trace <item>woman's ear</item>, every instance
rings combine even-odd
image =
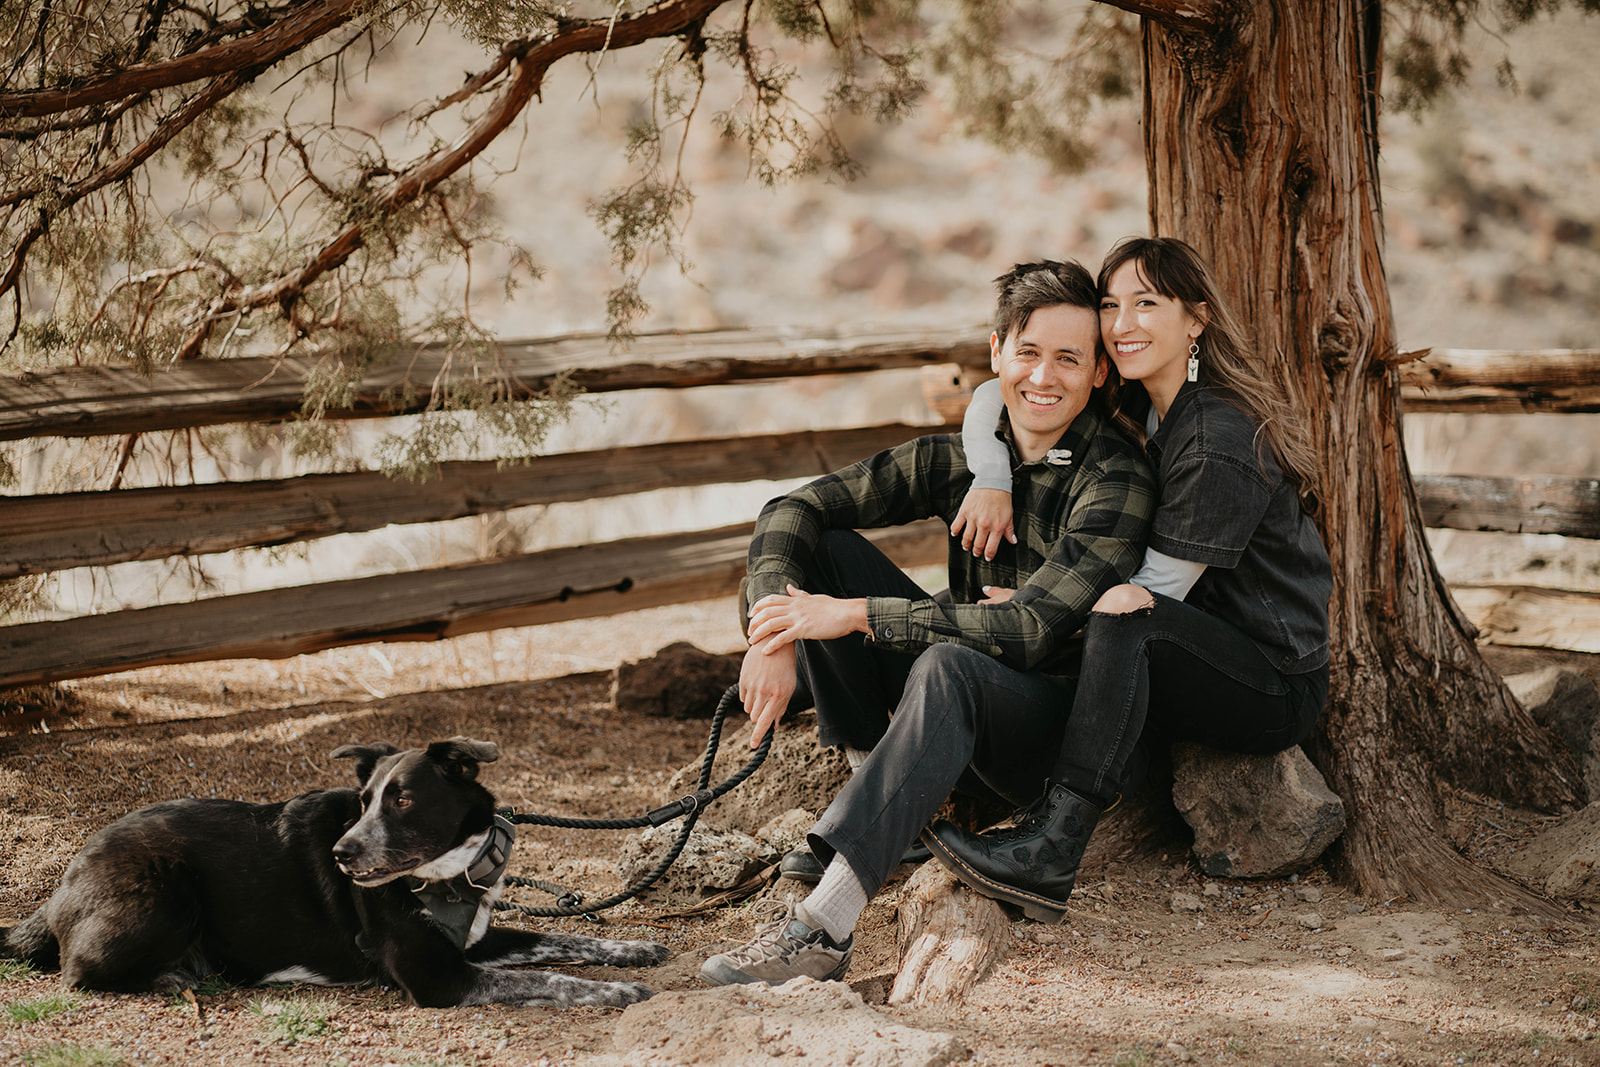
[[[1191,339],[1197,339],[1199,335],[1209,324],[1209,308],[1206,302],[1198,302],[1191,307],[1190,313],[1198,327],[1191,336]]]

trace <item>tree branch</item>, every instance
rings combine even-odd
[[[302,9],[253,34],[169,60],[130,67],[80,85],[0,93],[0,115],[12,118],[37,118],[214,77],[224,71],[263,69],[318,39],[350,19],[363,0],[307,0]]]
[[[1160,24],[1174,31],[1185,33],[1202,33],[1220,26],[1226,18],[1229,5],[1225,0],[1099,0],[1102,4],[1122,10]]]
[[[237,90],[249,80],[246,72],[234,71],[219,77],[175,115],[161,122],[153,132],[131,150],[90,176],[72,184],[60,186],[49,211],[40,211],[38,219],[14,244],[10,263],[0,278],[0,293],[15,293],[31,246],[48,231],[52,216],[61,214],[92,193],[125,179],[218,102]],[[31,192],[35,196],[44,191],[42,187]]]
[[[371,202],[372,210],[388,214],[412,203],[478,157],[517,119],[538,91],[551,64],[569,55],[628,47],[681,32],[706,17],[728,0],[669,0],[630,18],[567,22],[545,38],[509,43],[503,52],[513,58],[509,81],[491,107],[448,148],[400,172],[397,181]],[[294,304],[317,279],[341,266],[366,243],[362,223],[350,223],[296,270],[267,283],[218,294],[175,357],[180,360],[198,358],[215,322],[239,311],[274,305],[286,308]]]

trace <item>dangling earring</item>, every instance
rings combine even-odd
[[[1196,340],[1192,340],[1189,349],[1189,355],[1187,363],[1187,382],[1196,382],[1198,378],[1200,349]]]

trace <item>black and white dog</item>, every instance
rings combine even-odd
[[[459,737],[404,752],[384,743],[338,748],[333,757],[354,759],[361,788],[314,791],[281,803],[261,804],[212,799],[171,801],[136,810],[96,833],[68,867],[56,892],[37,912],[10,931],[0,930],[9,954],[60,972],[68,984],[109,991],[179,990],[212,973],[239,984],[297,980],[325,984],[379,984],[397,987],[422,1007],[483,1004],[626,1005],[653,995],[644,984],[586,980],[549,972],[510,969],[517,965],[558,962],[629,966],[657,965],[672,953],[667,946],[493,927],[490,922],[510,847],[509,825],[494,815],[495,799],[477,780],[478,764],[498,758],[495,744]]]

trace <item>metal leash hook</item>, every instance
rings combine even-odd
[[[676,840],[665,858],[635,884],[614,895],[589,906],[583,906],[581,893],[533,879],[508,876],[505,880],[508,885],[534,887],[553,894],[561,893],[556,907],[535,908],[498,901],[493,905],[496,910],[514,911],[534,917],[561,917],[581,914],[591,922],[599,922],[598,913],[636,896],[660,880],[682,852],[699,817],[709,804],[743,782],[761,766],[770,751],[774,735],[770,730],[748,762],[725,781],[712,788],[709,783],[725,720],[731,709],[739,704],[736,684],[725,691],[715,711],[695,790],[676,801],[633,819],[582,819],[532,814],[507,816],[512,822],[575,829],[637,829],[660,826],[682,816],[685,820]]]

